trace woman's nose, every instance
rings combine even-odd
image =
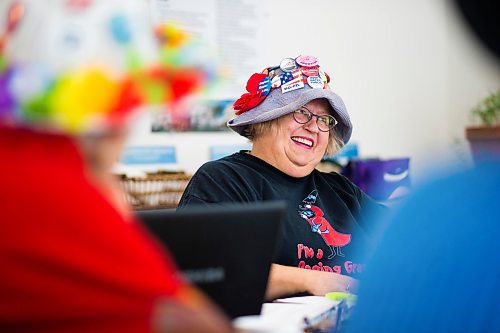
[[[305,125],[304,123],[305,128],[312,132],[318,132],[319,130],[318,124],[317,121],[318,121],[317,117],[313,116]]]

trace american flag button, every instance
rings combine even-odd
[[[302,56],[297,57],[296,61],[300,66],[309,67],[313,67],[318,65],[318,60],[316,57],[312,56],[304,55],[300,55]]]
[[[285,72],[290,72],[295,70],[296,68],[297,70],[297,65],[294,59],[290,58],[284,58],[280,63],[280,68]]]
[[[295,70],[290,72],[285,72],[280,75],[281,79],[281,84],[283,85],[289,82],[294,81],[301,81],[303,80],[303,76],[300,69]]]
[[[284,84],[288,82],[293,80],[294,78],[294,77],[291,72],[284,72],[279,76],[281,81],[281,84]]]

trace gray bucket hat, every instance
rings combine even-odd
[[[295,59],[287,58],[282,61],[280,67],[271,67],[264,70],[262,74],[253,79],[262,80],[256,84],[251,84],[252,76],[247,85],[248,92],[234,103],[233,107],[239,115],[227,122],[228,127],[246,138],[248,125],[260,123],[272,120],[295,111],[314,99],[325,98],[333,109],[332,115],[339,122],[334,129],[345,144],[349,141],[352,131],[352,124],[343,100],[328,87],[329,77],[320,67],[316,58],[311,56],[300,56]],[[250,107],[246,107],[244,102],[253,98]]]

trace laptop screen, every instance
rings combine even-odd
[[[179,211],[165,209],[136,211],[137,215],[152,233],[170,252],[186,278],[197,285],[209,296],[231,317],[260,314],[267,284],[270,267],[276,253],[276,248],[286,208],[285,202],[261,202],[257,203],[236,203],[224,205],[209,205],[185,207]]]

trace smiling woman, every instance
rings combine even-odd
[[[276,122],[277,131],[273,132],[262,133],[253,139],[253,146],[250,153],[276,167],[289,175],[296,177],[302,177],[311,173],[327,152],[328,146],[332,146],[332,143],[338,141],[334,132],[329,132],[333,128],[334,120],[333,116],[329,115],[330,106],[326,99],[314,99],[298,110],[297,110],[270,122]],[[332,128],[329,127],[321,117],[325,119],[331,120]]]
[[[192,178],[179,204],[180,210],[191,204],[203,204],[284,200],[288,203],[288,211],[276,258],[272,267],[268,285],[267,298],[271,299],[287,295],[306,293],[320,296],[332,291],[356,292],[358,277],[364,266],[363,251],[373,240],[377,226],[375,214],[382,214],[387,209],[372,199],[346,178],[336,173],[322,173],[315,168],[326,153],[333,153],[350,140],[352,126],[346,108],[341,98],[329,88],[330,77],[320,66],[317,58],[310,56],[300,56],[296,58],[284,58],[278,66],[267,67],[260,73],[253,74],[248,81],[245,93],[233,104],[237,116],[228,122],[229,127],[252,142],[252,149],[204,164]]]

